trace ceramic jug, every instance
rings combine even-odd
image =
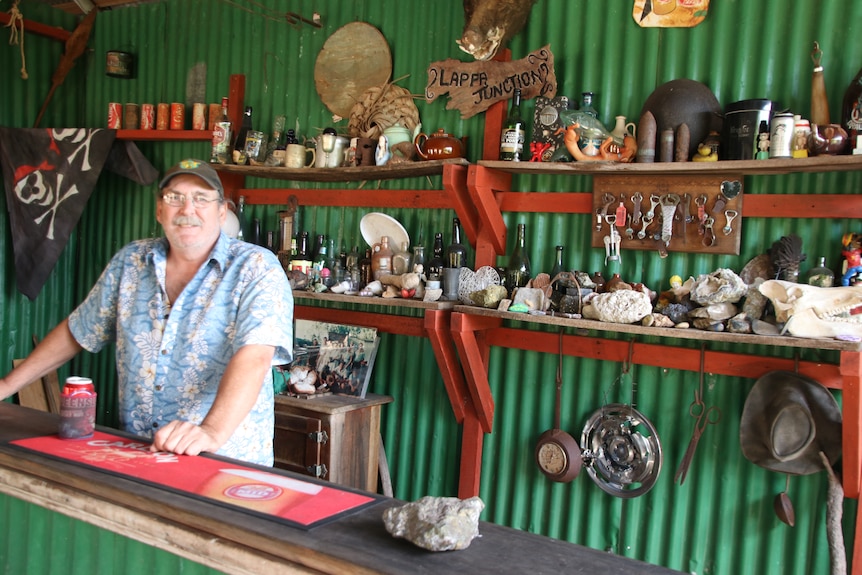
[[[611,132],[611,135],[620,143],[622,143],[626,135],[636,138],[636,125],[632,122],[626,123],[626,117],[621,115],[615,117],[615,126]]]

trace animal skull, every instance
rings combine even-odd
[[[771,301],[774,307],[777,321],[785,323],[785,330],[794,336],[808,338],[847,336],[862,337],[862,286],[824,288],[778,280],[767,280],[761,284],[759,291]]]
[[[471,55],[477,60],[489,60],[493,58],[501,46],[521,30],[525,24],[530,11],[533,5],[537,0],[463,0],[465,19],[465,25],[461,39],[456,40],[461,50]]]

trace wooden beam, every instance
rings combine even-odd
[[[16,21],[16,27],[24,33],[33,33],[57,40],[64,43],[70,38],[71,33],[62,28],[43,24],[27,19],[23,19],[23,26],[21,21]],[[8,12],[0,12],[0,23],[7,27],[12,20]]]

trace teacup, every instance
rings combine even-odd
[[[285,161],[285,166],[291,168],[299,168],[310,167],[315,163],[316,157],[316,152],[314,148],[307,147],[301,144],[289,144],[286,146]]]

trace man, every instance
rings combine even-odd
[[[289,363],[292,358],[293,298],[286,275],[273,254],[262,248],[229,238],[220,232],[227,211],[223,188],[216,171],[204,161],[186,159],[169,170],[160,182],[155,217],[163,227],[165,237],[132,242],[115,255],[84,302],[51,332],[19,367],[0,380],[0,399],[8,397],[28,383],[59,367],[83,349],[94,353],[115,340],[119,388],[119,413],[122,430],[154,439],[152,449],[190,455],[211,452],[264,465],[273,465],[274,406],[271,366]]]

